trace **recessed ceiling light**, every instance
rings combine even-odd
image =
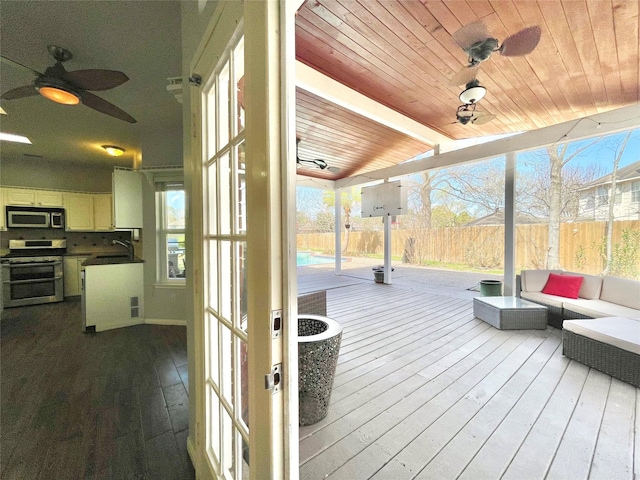
[[[117,146],[109,145],[103,145],[102,147],[109,155],[114,156],[120,156],[124,154],[125,149],[122,148]]]
[[[4,141],[15,142],[19,143],[30,144],[32,143],[27,137],[19,135],[0,132],[0,141]]]

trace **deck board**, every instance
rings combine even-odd
[[[563,356],[559,329],[500,331],[473,317],[471,294],[406,282],[383,285],[352,277],[319,276],[314,280],[303,280],[304,291],[327,288],[327,314],[343,324],[343,337],[328,416],[318,423],[300,428],[300,479],[455,479],[613,478],[630,479],[640,471],[640,390]]]

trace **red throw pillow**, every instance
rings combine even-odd
[[[584,279],[582,276],[572,276],[550,273],[548,280],[542,291],[542,293],[570,298],[577,299],[581,285]]]

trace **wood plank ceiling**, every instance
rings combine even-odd
[[[419,0],[399,1],[307,0],[298,11],[296,21],[296,56],[299,61],[362,94],[453,139],[527,131],[638,103],[640,99],[638,0],[499,0]],[[431,148],[428,144],[411,139],[388,128],[366,124],[370,121],[298,88],[297,97],[298,136],[301,140],[300,158],[324,158],[332,165],[341,168],[338,173],[309,169],[299,172],[307,175],[337,179],[399,163]],[[450,85],[450,79],[468,63],[467,55],[451,36],[462,27],[479,20],[485,24],[488,32],[500,42],[526,27],[538,25],[543,35],[534,52],[522,57],[505,57],[496,52],[482,65],[476,77],[488,92],[477,105],[479,111],[496,115],[495,119],[483,125],[462,125],[456,122],[455,112],[460,102],[458,96],[464,87]]]

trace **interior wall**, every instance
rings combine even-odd
[[[107,166],[84,165],[73,163],[55,163],[45,159],[31,158],[14,159],[10,158],[0,158],[0,185],[11,186],[60,190],[78,191],[96,193],[107,193],[112,191],[112,175],[113,167]]]
[[[145,318],[147,322],[162,323],[162,321],[185,322],[186,294],[186,289],[185,285],[174,286],[158,284],[156,278],[158,267],[157,243],[155,234],[156,228],[155,188],[152,176],[146,176],[143,180],[143,231],[150,233],[143,236],[143,250],[145,254],[144,280]]]

